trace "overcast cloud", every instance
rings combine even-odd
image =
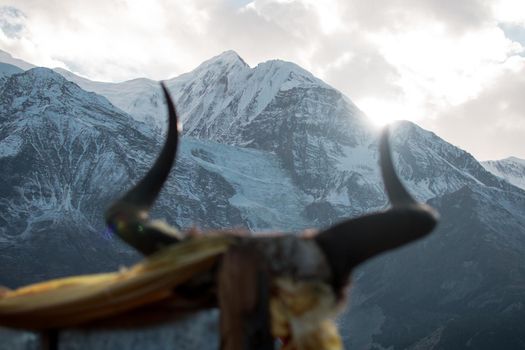
[[[46,0],[0,0],[0,48],[17,57],[38,65],[65,68],[92,79],[107,81],[120,81],[143,76],[155,79],[170,78],[190,70],[206,59],[230,49],[236,50],[251,66],[266,60],[277,58],[295,62],[345,93],[375,121],[384,122],[396,119],[413,120],[473,154],[479,159],[495,159],[514,155],[525,159],[525,80],[525,2],[521,0],[484,1],[480,0],[356,0],[196,0],[192,1],[152,0],[148,1],[132,0]]]

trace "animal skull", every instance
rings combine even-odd
[[[428,205],[416,201],[406,190],[395,173],[389,147],[388,130],[382,133],[379,147],[382,176],[391,206],[388,210],[344,221],[314,235],[304,236],[287,234],[267,236],[241,236],[232,231],[223,231],[214,234],[236,235],[230,250],[224,254],[219,271],[211,270],[205,279],[210,287],[204,289],[217,300],[221,311],[221,348],[226,349],[274,349],[274,338],[281,338],[285,349],[341,349],[341,342],[334,325],[330,320],[336,313],[343,299],[353,268],[373,256],[409,243],[430,233],[437,223],[438,214]],[[174,163],[179,136],[179,125],[176,111],[166,87],[162,85],[168,108],[169,124],[167,139],[159,157],[144,178],[118,201],[109,208],[106,215],[107,223],[120,238],[146,256],[166,247],[191,238],[184,238],[173,228],[149,219],[148,212],[160,191]],[[192,281],[188,290],[199,290],[194,287],[203,281]]]

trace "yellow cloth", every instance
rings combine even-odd
[[[331,319],[335,314],[338,306],[334,295],[330,287],[320,282],[304,282],[281,278],[274,281],[274,291],[270,301],[270,309],[272,324],[272,334],[283,341],[283,350],[342,350],[342,342],[336,326]]]
[[[47,281],[5,292],[0,294],[0,326],[38,330],[69,327],[117,315],[130,310],[170,298],[174,287],[189,280],[190,278],[211,268],[221,254],[226,251],[232,242],[232,238],[224,235],[194,237],[163,250],[124,271],[72,277]]]

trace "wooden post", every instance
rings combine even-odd
[[[274,340],[271,333],[271,323],[269,309],[270,288],[269,276],[264,259],[258,251],[247,244],[230,248],[224,257],[218,275],[218,294],[220,311],[221,350],[274,350]]]
[[[55,329],[50,330],[42,331],[40,335],[40,350],[58,350],[59,348],[59,331]]]

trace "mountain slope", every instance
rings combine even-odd
[[[504,179],[508,182],[520,188],[525,189],[525,160],[518,158],[514,157],[510,157],[502,160],[492,161],[485,161],[480,163],[489,171],[495,175],[500,177]]]
[[[347,348],[370,348],[377,349],[395,344],[395,349],[492,349],[496,348],[515,349],[521,348],[525,340],[524,332],[525,310],[522,303],[525,292],[525,265],[521,262],[525,252],[525,196],[523,192],[512,193],[478,185],[468,185],[455,192],[431,200],[430,204],[437,208],[443,217],[436,233],[428,239],[403,249],[396,254],[375,260],[357,271],[350,311],[343,319],[341,327],[347,330],[351,336],[346,339]],[[360,316],[367,320],[365,329],[359,322]]]
[[[0,63],[0,79],[2,79],[2,80],[9,76],[14,74],[23,72],[23,70],[13,65],[12,65],[5,63]]]
[[[21,74],[12,75],[4,84],[0,97],[0,117],[2,124],[0,134],[2,154],[0,165],[2,170],[0,204],[0,246],[3,284],[15,285],[53,276],[68,274],[75,270],[86,272],[102,269],[120,264],[114,258],[122,250],[104,240],[101,234],[99,203],[107,203],[112,197],[102,190],[109,184],[118,186],[128,182],[135,172],[133,162],[118,163],[134,153],[137,159],[150,158],[137,150],[137,145],[152,142],[127,125],[129,121],[127,116],[115,110],[105,98],[91,93],[87,93],[48,69],[36,68]],[[131,136],[138,144],[124,144],[120,134],[125,132]],[[95,254],[99,259],[90,261],[90,254]],[[25,264],[14,263],[24,258]]]

